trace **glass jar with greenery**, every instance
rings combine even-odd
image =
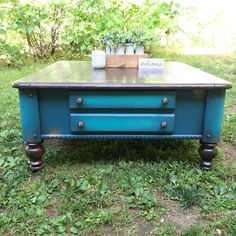
[[[119,55],[124,55],[124,48],[125,40],[125,36],[123,32],[117,32],[115,35],[115,40],[117,44],[116,54]]]
[[[124,35],[125,35],[126,51],[126,55],[134,55],[134,45],[136,40],[135,36],[133,32],[125,32]]]
[[[109,55],[114,54],[114,36],[111,32],[110,34],[108,33],[106,34],[104,34],[101,39],[102,44],[105,46],[106,50],[106,54]]]

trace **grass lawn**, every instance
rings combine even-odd
[[[46,151],[44,158],[46,164],[42,172],[32,174],[28,168],[21,137],[21,129],[17,89],[10,88],[12,81],[29,74],[45,66],[48,62],[33,62],[19,69],[0,66],[0,235],[141,235],[236,235],[236,85],[236,58],[228,57],[168,55],[166,59],[186,62],[232,82],[234,87],[227,91],[224,120],[222,132],[222,141],[218,148],[218,155],[214,163],[214,169],[210,172],[204,172],[199,169],[199,158],[197,153],[198,141],[124,141],[120,140],[106,141],[63,141],[51,140],[45,142]]]

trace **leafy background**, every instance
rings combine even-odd
[[[221,15],[213,14],[211,18],[197,17],[197,8],[189,6],[180,1],[161,1],[157,3],[151,0],[137,1],[92,0],[80,1],[1,1],[0,6],[0,182],[0,235],[7,235],[217,235],[236,235],[236,187],[235,183],[236,173],[235,155],[236,151],[236,73],[235,44],[229,43],[234,41],[234,31],[230,30],[230,38],[225,45],[231,51],[231,55],[183,55],[180,50],[183,45],[183,35],[190,40],[188,45],[202,47],[216,47],[219,32],[211,34],[210,39],[205,37],[209,30],[222,26]],[[199,169],[198,142],[194,141],[115,141],[45,141],[46,152],[44,156],[45,166],[41,173],[32,174],[28,168],[21,137],[21,126],[17,91],[11,88],[11,84],[14,80],[34,72],[59,59],[81,59],[86,60],[94,47],[102,47],[99,36],[112,30],[135,30],[142,27],[154,40],[145,48],[151,56],[184,62],[232,82],[233,88],[227,92],[221,142],[218,148],[218,153],[212,172],[204,172]],[[214,6],[223,1],[215,0]],[[210,12],[212,8],[208,8],[206,16]],[[190,24],[191,31],[185,24]],[[225,33],[222,38],[229,34]],[[185,22],[179,23],[181,19]],[[205,6],[210,4],[205,2]]]
[[[153,39],[153,47],[159,44],[160,38],[160,33],[168,31],[168,33],[175,30],[174,18],[178,13],[178,5],[173,2],[161,2],[157,4],[152,1],[145,1],[141,4],[131,3],[129,1],[97,0],[78,1],[50,1],[43,4],[31,3],[21,3],[17,1],[9,3],[4,3],[0,4],[0,32],[1,42],[0,46],[2,59],[9,60],[9,63],[13,62],[18,63],[20,59],[27,55],[38,57],[54,56],[56,50],[58,54],[63,53],[63,56],[72,57],[80,57],[91,52],[96,47],[101,47],[100,39],[102,34],[114,31],[130,31],[140,28],[145,32],[152,35]]]

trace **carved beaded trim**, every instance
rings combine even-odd
[[[47,135],[45,134],[40,136],[44,139],[94,139],[98,138],[105,139],[201,139],[202,137],[202,135],[111,135],[113,134],[99,135],[94,134],[88,135]]]

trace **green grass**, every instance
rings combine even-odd
[[[45,141],[46,151],[44,156],[45,168],[41,173],[32,174],[27,167],[27,160],[24,154],[24,145],[22,144],[20,118],[17,90],[11,88],[11,82],[17,79],[43,67],[49,63],[41,61],[28,64],[19,69],[0,66],[0,190],[0,235],[88,235],[92,232],[96,235],[111,235],[117,233],[121,235],[143,235],[149,231],[156,235],[213,235],[220,231],[224,235],[236,235],[236,197],[235,168],[231,164],[224,161],[223,156],[225,151],[223,146],[219,148],[219,154],[214,163],[214,169],[210,172],[202,172],[198,166],[199,158],[197,152],[198,142],[194,141],[103,141]],[[236,59],[229,57],[197,56],[167,55],[166,59],[186,62],[232,82],[234,87],[227,91],[222,137],[223,141],[231,144],[233,149],[236,145]],[[199,214],[201,223],[192,226],[183,218],[188,215]],[[178,212],[175,220],[172,216],[174,207]],[[183,215],[182,222],[178,223],[178,215]],[[230,155],[235,157],[235,152],[231,151]]]

